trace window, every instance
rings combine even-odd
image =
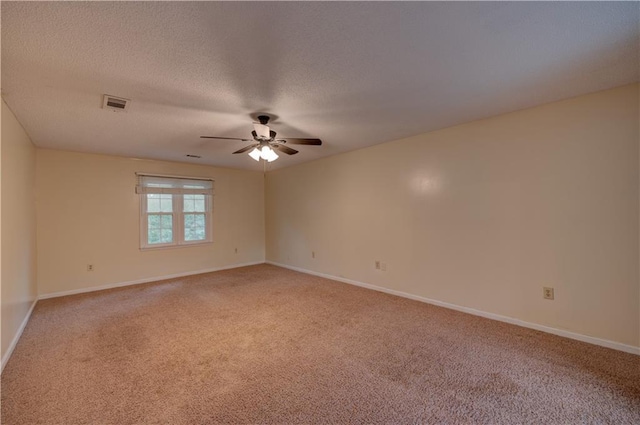
[[[141,248],[155,248],[198,244],[212,241],[212,233],[211,229],[213,184],[212,180],[155,176],[139,174],[136,189],[141,201],[140,218],[140,230]]]

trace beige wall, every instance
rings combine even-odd
[[[267,260],[380,286],[452,304],[634,346],[640,345],[639,264],[638,85],[631,85],[491,118],[268,173],[266,181]],[[555,287],[555,301],[542,299],[542,286]],[[374,270],[375,259],[387,263],[387,271]]]
[[[38,288],[41,295],[88,288],[247,263],[264,261],[264,178],[262,173],[176,163],[38,149],[37,155]],[[175,175],[210,177],[215,180],[213,243],[197,246],[141,251],[139,247],[139,199],[135,192],[136,179],[135,172],[144,172]],[[87,272],[87,264],[94,264],[94,271]]]
[[[35,176],[36,150],[29,138],[6,104],[2,100],[1,155],[1,224],[2,228],[1,241],[1,259],[2,263],[1,276],[1,348],[3,363],[7,360],[5,356],[21,325],[28,313],[37,293],[36,284],[36,222],[35,199]]]

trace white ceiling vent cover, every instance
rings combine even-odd
[[[129,99],[121,98],[105,94],[103,97],[103,109],[108,109],[114,111],[121,112],[125,112],[128,110],[131,100]]]

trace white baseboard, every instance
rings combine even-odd
[[[4,369],[16,346],[29,320],[38,299],[36,298],[32,303],[26,315],[13,338],[10,345],[1,360],[0,371],[0,375]]]
[[[0,373],[3,371],[17,344],[29,320],[33,310],[38,300],[103,290],[163,280],[224,270],[266,263],[300,272],[325,278],[390,294],[447,308],[482,317],[512,324],[552,334],[613,349],[633,354],[640,355],[640,347],[633,346],[550,327],[513,318],[427,298],[366,283],[270,261],[260,261],[247,263],[237,264],[221,267],[148,278],[93,287],[45,294],[41,294],[33,303],[15,335],[7,351],[1,359]]]
[[[593,337],[573,332],[533,323],[510,317],[456,305],[411,294],[349,279],[326,274],[271,261],[266,261],[266,263],[304,273],[374,290],[438,306],[447,308],[482,317],[524,327],[584,342],[617,350],[633,354],[640,355],[640,347],[637,347],[603,339]]]
[[[264,264],[264,261],[243,263],[220,267],[174,274],[141,279],[130,281],[121,282],[98,286],[94,287],[82,288],[72,290],[49,293],[39,295],[38,300],[53,298],[97,291],[146,283],[182,277],[213,272],[236,268],[260,264]]]

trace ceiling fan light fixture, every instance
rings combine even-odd
[[[261,149],[261,158],[265,160],[266,160],[270,157],[272,150],[269,146],[263,146]]]
[[[249,156],[255,160],[255,161],[259,161],[261,157],[261,153],[259,149],[255,148],[249,153]]]
[[[267,145],[263,146],[254,148],[249,154],[250,157],[257,161],[261,159],[266,160],[264,161],[272,162],[279,158],[279,157],[273,149]]]

